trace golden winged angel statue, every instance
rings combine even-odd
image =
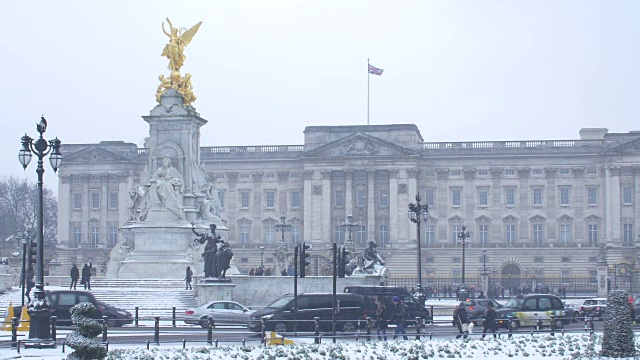
[[[161,55],[167,57],[169,61],[168,69],[174,71],[179,71],[183,65],[186,58],[184,51],[185,47],[189,44],[203,22],[201,21],[189,29],[183,32],[183,30],[174,27],[168,17],[166,19],[170,28],[170,33],[165,30],[164,21],[162,25],[163,32],[169,37],[170,41],[165,47]]]

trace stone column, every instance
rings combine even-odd
[[[353,170],[346,169],[344,170],[345,176],[345,215],[353,214]]]
[[[71,210],[73,199],[73,195],[70,184],[71,180],[71,176],[67,175],[61,175],[59,178],[59,186],[58,195],[59,202],[58,207],[57,242],[60,243],[63,241],[71,242],[70,235]]]
[[[546,182],[546,187],[544,192],[547,196],[543,201],[543,207],[546,211],[546,220],[544,226],[544,235],[543,244],[549,242],[548,240],[556,237],[556,233],[557,223],[556,219],[558,212],[558,208],[559,202],[557,185],[556,180],[557,169],[553,168],[545,168]]]
[[[437,212],[437,217],[444,220],[438,221],[438,233],[440,237],[440,240],[444,240],[445,243],[450,243],[449,231],[449,222],[445,220],[449,218],[450,202],[448,184],[449,170],[444,168],[436,170],[437,176],[437,188],[434,194],[436,197],[436,204],[435,209]]]
[[[108,188],[109,182],[109,176],[106,174],[102,174],[100,177],[100,186],[101,184],[100,193],[101,198],[100,215],[100,230],[98,242],[96,246],[102,245],[106,246],[107,242],[108,232],[108,211],[110,204],[110,193]]]
[[[251,234],[253,238],[253,243],[258,243],[262,244],[265,240],[264,236],[264,232],[261,215],[263,210],[262,195],[262,185],[261,181],[263,176],[263,172],[259,171],[251,173],[253,182],[252,191],[249,198],[250,203],[249,205],[253,220],[252,225],[252,230]]]
[[[322,234],[320,239],[326,242],[331,242],[331,202],[331,170],[321,170],[322,182],[321,188],[322,210]]]
[[[374,241],[375,237],[373,236],[375,232],[375,211],[376,205],[375,181],[375,169],[367,169],[367,188],[368,192],[367,205],[367,241]]]
[[[282,172],[277,172],[278,180],[278,203],[277,210],[279,215],[286,215],[287,213],[289,204],[288,199],[288,186],[289,172],[285,171],[280,171]]]
[[[621,190],[620,183],[621,167],[608,167],[610,182],[610,198],[609,196],[610,211],[607,211],[607,227],[606,232],[612,235],[606,239],[610,242],[620,243],[621,236],[620,235],[621,203]]]
[[[390,213],[389,220],[389,239],[390,243],[396,243],[399,238],[398,220],[397,216],[399,207],[398,184],[398,169],[388,169],[389,175],[389,209]]]
[[[408,200],[405,205],[408,206],[408,202],[415,202],[415,195],[419,193],[419,189],[417,179],[419,172],[418,168],[409,168],[406,170],[407,174],[407,194]],[[400,212],[403,214],[398,214],[399,220],[401,223],[403,219],[399,216],[404,215],[406,220],[407,236],[411,243],[416,242],[416,248],[417,246],[417,238],[416,225],[407,218],[405,213]],[[423,197],[421,203],[424,204],[426,200]],[[424,228],[420,228],[422,232],[421,237],[424,233]],[[406,206],[405,209],[408,209]]]
[[[303,240],[312,240],[312,230],[314,222],[312,209],[313,201],[312,202],[313,186],[312,181],[313,175],[313,171],[305,170],[303,173],[303,199],[304,203],[303,210],[303,217],[304,221],[303,226]]]

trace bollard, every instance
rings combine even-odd
[[[285,343],[285,336],[283,332],[281,340],[281,345],[284,345]]]
[[[102,342],[105,343],[107,342],[108,326],[108,317],[106,316],[102,316],[103,324]]]
[[[183,339],[182,341],[183,349],[187,348],[186,347],[186,339]]]
[[[11,347],[17,347],[17,335],[18,319],[17,317],[13,317],[11,320],[11,334],[12,332],[11,339]]]
[[[355,339],[357,343],[359,340],[359,333],[356,333],[356,338]]]
[[[430,311],[431,321],[428,323],[431,325],[433,325],[434,310],[434,306],[432,304],[430,307]]]
[[[20,351],[20,347],[21,341],[17,341],[17,352],[19,355]]]
[[[514,317],[512,316],[509,317],[509,322],[507,326],[508,334],[508,339],[512,339],[513,333],[513,329],[512,325],[514,321]]]
[[[550,334],[551,336],[555,336],[555,316],[554,314],[550,314],[551,326],[551,330]]]
[[[210,316],[208,316],[208,324],[207,341],[208,345],[212,345],[213,340],[212,335],[213,327],[214,323],[213,322],[213,318]]]
[[[244,339],[241,340],[243,348],[245,345],[246,347],[246,339],[242,338]]]
[[[176,327],[176,307],[172,307],[172,327]]]
[[[593,334],[595,329],[594,326],[594,320],[592,316],[590,319],[590,334]]]
[[[66,340],[65,342],[63,339],[62,346],[62,353],[65,353]]]
[[[139,325],[139,307],[136,306],[135,309],[135,326],[138,327]]]
[[[540,331],[540,330],[542,326],[542,320],[538,318],[536,320],[536,331]]]
[[[584,320],[584,329],[585,333],[588,332],[588,319],[585,315]]]
[[[318,317],[314,317],[315,326],[314,333],[314,343],[316,344],[320,344],[320,318]]]
[[[109,350],[109,344],[108,340],[105,344],[105,348],[108,353]]]
[[[433,333],[430,332],[429,335],[429,340],[432,340],[433,338]]]
[[[215,339],[215,348],[218,348],[218,339]]]
[[[160,344],[159,335],[159,327],[160,319],[159,315],[154,317],[155,321],[154,338],[154,344],[155,342],[157,346],[158,345]]]
[[[147,339],[146,344],[147,350],[151,349],[150,348],[150,341],[148,340]]]
[[[366,339],[367,341],[371,341],[371,327],[372,321],[371,317],[366,317]]]
[[[57,318],[56,316],[52,316],[51,319],[51,331],[52,339],[54,343],[57,341]]]
[[[416,316],[416,340],[420,340],[421,329],[422,325],[422,318],[418,316],[417,318]]]
[[[264,320],[261,319],[260,321],[261,337],[261,345],[263,342],[266,346],[266,338],[265,327]]]

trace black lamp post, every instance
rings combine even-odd
[[[288,259],[289,255],[288,246],[285,240],[285,232],[291,232],[291,225],[285,223],[286,218],[284,214],[280,218],[280,222],[275,225],[275,229],[277,232],[281,232],[281,240],[276,251],[274,252],[275,257],[280,264],[279,265],[286,269],[288,268]]]
[[[422,290],[422,272],[421,249],[421,241],[420,237],[421,233],[421,223],[428,221],[429,214],[428,205],[420,203],[421,199],[420,194],[415,195],[416,203],[409,203],[408,217],[410,221],[417,224],[417,246],[418,250],[417,257],[417,284],[416,289],[419,295],[419,297],[424,298],[424,294]]]
[[[344,243],[344,248],[352,254],[352,256],[355,256],[356,250],[355,244],[352,240],[352,232],[358,228],[359,228],[359,224],[353,221],[353,217],[351,213],[347,217],[347,222],[343,222],[341,226],[341,230],[348,232],[348,240]]]
[[[461,287],[464,287],[465,283],[465,252],[466,244],[471,241],[470,240],[470,233],[466,231],[466,226],[463,225],[461,230],[462,230],[458,235],[457,242],[461,244],[462,246],[462,264],[461,283]]]
[[[51,310],[46,301],[44,285],[44,258],[43,254],[44,246],[44,225],[43,216],[44,212],[43,189],[43,176],[44,172],[43,161],[44,157],[50,154],[49,161],[55,173],[63,160],[60,151],[61,142],[58,138],[48,141],[42,138],[47,126],[46,118],[42,117],[40,121],[37,125],[37,130],[39,134],[39,138],[35,141],[26,134],[21,138],[22,148],[19,152],[19,161],[25,170],[28,165],[34,153],[38,158],[37,168],[36,171],[38,175],[38,200],[37,223],[37,271],[34,295],[28,307],[30,318],[29,343],[24,346],[37,347],[52,347],[56,344],[51,338],[51,333],[49,325]]]

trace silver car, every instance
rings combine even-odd
[[[214,326],[221,324],[230,325],[248,325],[250,315],[255,311],[248,308],[238,303],[231,301],[211,301],[194,308],[187,308],[185,312],[184,322],[188,324],[198,324],[204,328],[208,328],[208,317],[211,316],[214,321]]]

